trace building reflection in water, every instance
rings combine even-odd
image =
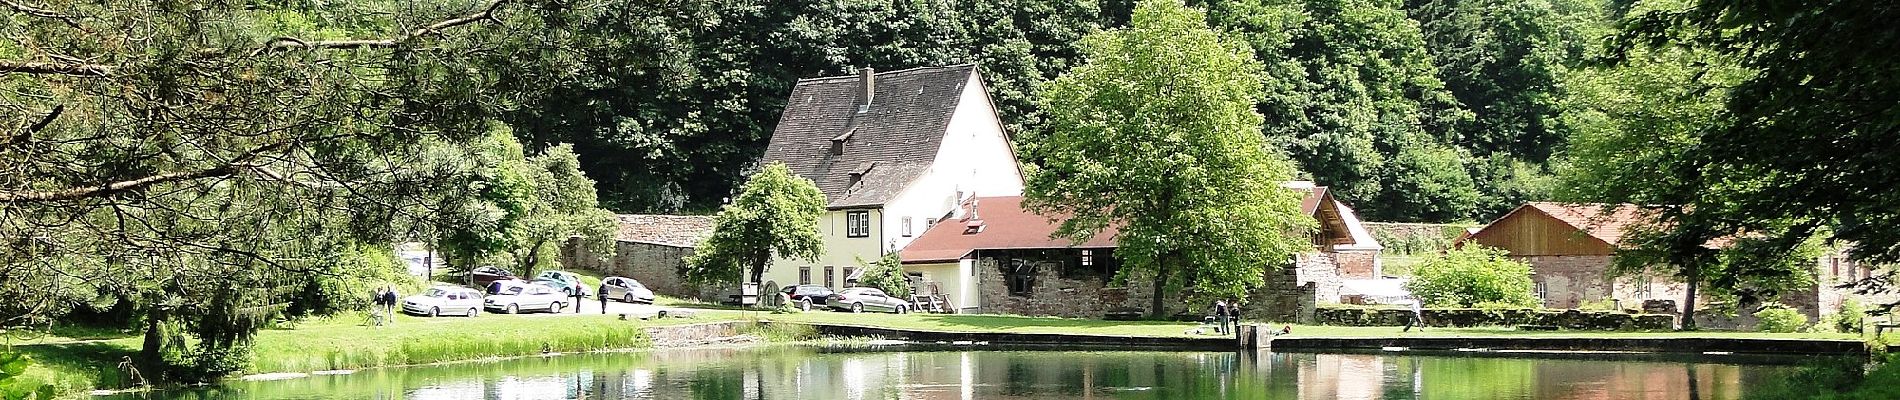
[[[243,382],[222,388],[167,394],[175,398],[350,399],[843,399],[1040,399],[1044,398],[1131,399],[1268,398],[1277,399],[1667,399],[1738,399],[1749,384],[1774,381],[1795,367],[1596,360],[1395,353],[1356,354],[1086,351],[1052,352],[990,351],[921,351],[897,352],[778,347],[761,349],[709,349],[590,354],[423,367],[368,370],[353,374],[267,382]]]

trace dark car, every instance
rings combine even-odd
[[[826,287],[817,285],[795,285],[786,287],[781,290],[791,301],[802,309],[809,311],[814,304],[819,305],[826,305],[828,299],[834,292],[830,289]]]
[[[479,288],[489,288],[493,282],[514,279],[519,279],[516,275],[507,270],[492,266],[483,266],[474,269],[469,272],[468,276],[470,287]]]

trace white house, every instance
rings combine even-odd
[[[837,288],[859,267],[905,247],[937,222],[958,217],[960,203],[975,196],[1020,196],[1024,185],[1021,169],[976,66],[968,64],[877,73],[866,67],[858,75],[803,79],[795,85],[761,162],[784,162],[791,171],[814,181],[828,199],[828,211],[818,224],[825,241],[825,254],[817,261],[778,259],[764,275],[764,291],[795,284],[817,284]]]

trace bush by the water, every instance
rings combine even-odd
[[[1475,245],[1468,245],[1427,261],[1414,269],[1414,277],[1404,285],[1414,296],[1431,307],[1472,307],[1481,304],[1503,307],[1536,307],[1540,301],[1533,295],[1534,285],[1530,277],[1531,270],[1529,265],[1508,258],[1502,250]]]
[[[1774,305],[1765,308],[1753,314],[1759,321],[1756,329],[1764,332],[1787,333],[1797,332],[1804,328],[1808,322],[1807,317],[1798,311],[1778,305]]]

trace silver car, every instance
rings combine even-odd
[[[606,298],[619,300],[628,303],[641,303],[652,304],[655,300],[655,294],[648,288],[636,280],[624,277],[608,277],[601,280],[601,288]]]
[[[876,288],[859,287],[845,289],[831,295],[825,303],[834,310],[847,310],[851,312],[862,312],[867,310],[886,311],[902,314],[908,312],[911,307],[910,302],[902,299],[890,296]]]

